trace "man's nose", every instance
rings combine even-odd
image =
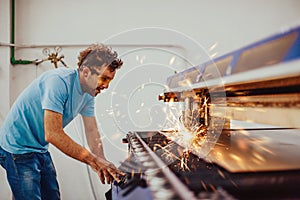
[[[107,89],[109,87],[109,83],[104,83],[103,86],[103,88]]]

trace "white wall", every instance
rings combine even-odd
[[[166,115],[162,111],[166,108],[164,104],[157,101],[157,95],[163,91],[165,78],[175,71],[180,71],[188,67],[205,61],[213,54],[221,55],[228,52],[270,35],[295,24],[300,24],[300,0],[254,0],[250,1],[230,0],[223,1],[211,0],[191,0],[187,1],[171,0],[160,1],[156,0],[146,1],[91,0],[87,1],[71,0],[60,1],[56,0],[28,0],[24,1],[16,0],[16,32],[15,43],[20,44],[31,44],[36,45],[59,44],[63,48],[62,52],[65,56],[65,62],[72,67],[76,67],[76,58],[79,51],[85,47],[76,44],[87,44],[104,41],[108,44],[113,44],[114,49],[118,51],[125,62],[123,68],[118,73],[115,80],[111,83],[110,90],[97,98],[97,115],[101,132],[104,137],[105,152],[108,158],[113,161],[116,165],[126,157],[126,145],[121,144],[121,139],[129,130],[158,130],[164,125]],[[1,89],[0,110],[0,125],[7,113],[10,105],[18,95],[32,80],[45,71],[53,68],[52,63],[46,62],[38,66],[32,65],[9,65],[9,47],[0,45],[0,85]],[[63,199],[93,199],[92,190],[89,183],[86,167],[78,162],[68,158],[55,149],[51,148],[58,173]],[[0,0],[0,43],[9,43],[10,29],[10,0]],[[15,58],[20,59],[31,60],[44,58],[42,51],[43,47],[36,48],[17,48]],[[0,199],[10,199],[8,186],[4,181],[4,171],[0,169]],[[78,142],[82,143],[80,125],[76,128],[72,125],[65,130]],[[109,188],[101,186],[93,175],[93,184],[96,189],[97,199],[104,199],[102,192]],[[137,48],[139,44],[153,44],[153,48],[145,49]],[[208,48],[217,43],[216,48],[210,52]]]
[[[1,125],[9,109],[9,89],[10,84],[9,79],[10,75],[9,70],[9,63],[10,65],[9,56],[9,48],[4,47],[0,46],[0,53],[1,57],[0,68],[0,78],[1,96],[0,111],[1,109],[0,116],[0,123]],[[10,7],[8,2],[1,1],[1,5],[0,10],[1,8],[0,17],[0,25],[1,29],[0,40],[2,42],[9,42],[10,34],[9,36],[9,31],[8,31],[10,22],[8,21],[10,14],[9,9]]]
[[[0,124],[2,124],[5,117],[9,110],[10,105],[9,101],[10,87],[10,71],[9,50],[8,48],[0,46],[0,88],[1,92],[0,105]],[[9,10],[10,6],[8,1],[4,1],[0,0],[0,30],[1,28],[0,37],[0,41],[3,42],[9,42],[9,31],[6,31],[9,29],[9,25],[10,23],[8,19],[10,14]],[[5,177],[4,170],[3,171],[1,167],[0,172],[0,198],[7,199],[9,199],[10,193],[9,189],[7,185]]]

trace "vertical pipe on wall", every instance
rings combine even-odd
[[[11,44],[14,44],[15,42],[15,0],[11,0],[11,40]],[[21,59],[17,60],[15,58],[15,47],[13,46],[10,47],[11,56],[10,61],[12,65],[21,64],[32,64],[33,62],[34,61],[24,60]]]

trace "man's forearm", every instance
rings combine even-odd
[[[87,117],[83,116],[83,122],[84,122],[86,138],[90,149],[91,151],[92,152],[99,157],[104,158],[105,158],[103,148],[101,137],[97,127],[96,118],[94,117]]]
[[[78,144],[69,137],[64,131],[61,131],[57,133],[50,133],[48,134],[52,136],[47,138],[46,138],[48,142],[55,146],[56,147],[64,153],[69,156],[79,161],[83,162],[87,164],[91,164],[95,158],[89,151]]]
[[[64,131],[62,127],[62,114],[49,110],[45,110],[44,115],[44,122],[45,140],[50,143],[52,144],[67,155],[75,159],[88,164],[91,164],[95,158],[89,151],[78,144],[69,137]]]
[[[102,140],[101,140],[99,132],[98,132],[94,134],[95,136],[94,138],[90,137],[88,137],[88,144],[91,151],[93,153],[99,157],[104,158],[105,158],[103,149]]]

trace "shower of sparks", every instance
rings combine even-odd
[[[274,155],[275,155],[275,153],[269,149],[263,146],[260,146],[261,149],[269,154]]]
[[[141,57],[137,55],[136,56],[136,61],[137,61],[141,64],[143,64],[146,58],[146,56],[145,55]]]
[[[163,146],[159,144],[155,144],[154,146],[154,150],[160,149],[158,150],[162,152],[163,152],[161,156],[168,162],[174,162],[175,160],[179,161],[180,165],[180,169],[185,170],[190,170],[187,164],[187,163],[189,156],[190,151],[187,149],[183,150],[183,152],[180,148],[176,148],[175,144],[174,143],[170,143],[165,146]]]
[[[239,188],[237,184],[234,180],[230,179],[230,182],[237,188]]]
[[[201,180],[201,184],[205,191],[207,191],[207,187],[205,183]]]
[[[211,56],[210,54],[210,58],[215,58],[218,54],[218,52],[213,53]]]
[[[190,170],[188,166],[189,156],[190,152],[195,151],[200,152],[204,144],[208,142],[207,139],[207,131],[206,127],[198,122],[193,121],[194,118],[198,118],[199,116],[194,116],[192,120],[188,125],[188,127],[182,120],[183,117],[181,111],[183,107],[176,107],[171,103],[169,103],[169,108],[165,108],[163,109],[166,114],[166,125],[163,134],[173,141],[187,148],[181,152],[179,156],[173,153],[175,152],[168,151],[166,147],[164,147],[164,156],[171,161],[176,160],[180,161],[180,169],[185,170]],[[209,99],[204,99],[204,105],[205,107]],[[179,115],[181,120],[177,120]],[[200,113],[196,114],[200,115]]]
[[[186,81],[186,86],[191,87],[192,85],[192,81],[189,79],[184,80]]]
[[[215,49],[217,47],[218,43],[219,42],[215,42],[209,49],[209,51],[211,51]]]
[[[197,167],[190,164],[189,156],[191,159],[190,153],[192,152],[196,155],[204,155],[208,145],[217,145],[222,151],[217,150],[213,152],[215,159],[221,162],[232,163],[233,166],[244,169],[252,169],[250,163],[258,165],[263,165],[267,160],[267,155],[274,155],[274,152],[265,147],[270,141],[266,138],[253,139],[247,142],[243,140],[236,140],[236,145],[239,151],[234,151],[226,146],[222,140],[217,142],[212,138],[220,136],[217,133],[219,129],[218,124],[222,124],[222,121],[215,119],[211,122],[209,128],[195,119],[199,119],[201,113],[194,112],[190,115],[191,113],[186,116],[185,117],[182,111],[186,110],[184,103],[176,103],[170,102],[162,109],[166,115],[166,119],[162,133],[172,141],[186,148],[179,153],[168,149],[169,144],[166,146],[158,148],[159,149],[164,148],[164,154],[163,156],[171,162],[178,161],[178,167],[182,170],[192,170]],[[203,101],[201,107],[197,110],[202,110],[206,108],[210,98],[208,97],[202,99]],[[238,133],[244,137],[249,137],[250,132],[241,128]],[[242,152],[248,152],[254,150],[245,161]],[[228,178],[220,171],[217,173],[224,179]],[[244,112],[244,108],[236,108]],[[212,186],[207,186],[203,183],[207,187],[214,187]],[[227,151],[226,154],[223,150]],[[232,135],[235,135],[233,131]]]
[[[173,64],[175,60],[175,56],[172,56],[169,62],[169,65],[172,65]]]
[[[140,60],[140,64],[143,64],[146,58],[146,56],[142,56],[142,58]]]
[[[209,184],[209,185],[213,192],[216,192],[217,191],[215,187],[216,186],[214,186],[211,184]]]
[[[223,172],[222,171],[218,169],[217,171],[220,176],[224,179],[226,178]]]
[[[218,43],[219,42],[215,42],[209,49],[209,52],[211,52],[217,47]],[[215,58],[218,54],[218,52],[216,52],[212,54],[211,53],[210,58]]]
[[[114,114],[114,110],[111,109],[111,110],[108,109],[106,110],[107,114],[112,116]]]
[[[185,149],[183,152],[183,153],[180,160],[180,168],[183,170],[188,169],[189,171],[189,169],[187,165],[188,160],[190,151],[188,150],[190,149]]]
[[[242,159],[237,155],[233,154],[229,154],[231,158],[237,162],[238,163],[242,161]]]

